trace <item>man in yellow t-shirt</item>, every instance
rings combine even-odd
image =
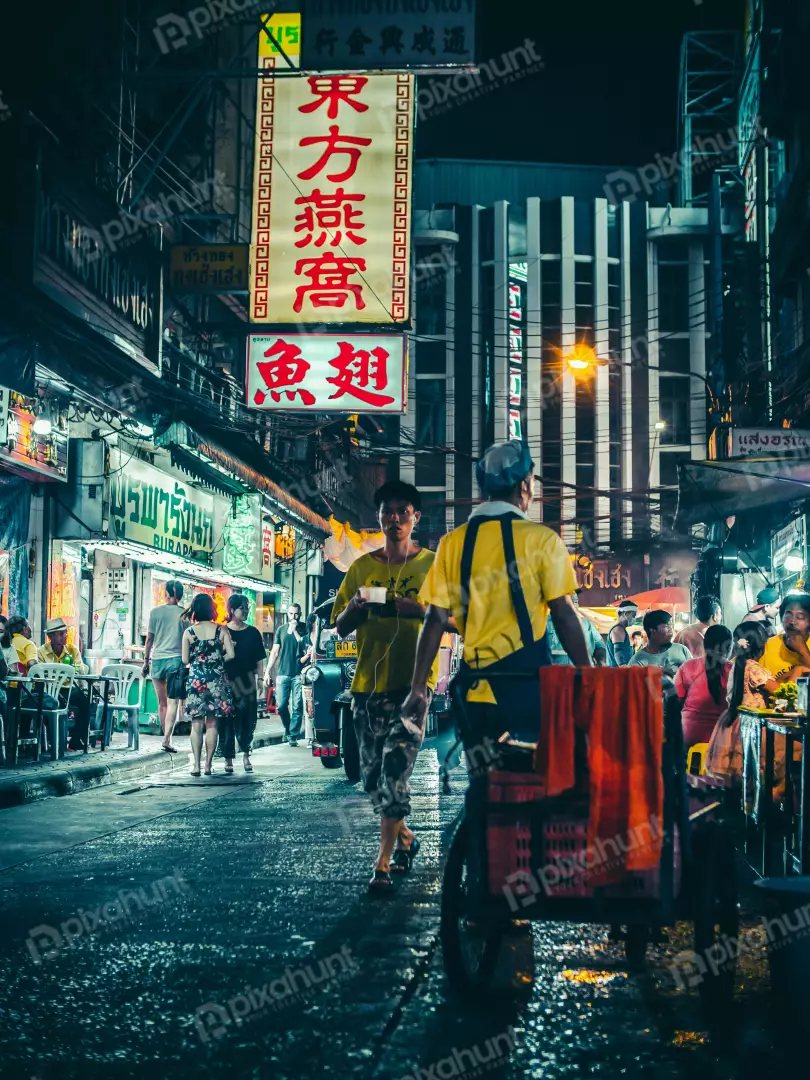
[[[7,626],[7,632],[11,645],[16,652],[18,664],[18,673],[27,674],[28,669],[38,662],[37,648],[32,639],[32,631],[26,618],[22,616],[12,616],[9,620]]]
[[[435,557],[433,552],[421,549],[411,536],[421,516],[421,498],[417,488],[400,481],[390,481],[375,492],[374,500],[385,546],[361,557],[350,566],[336,598],[331,616],[341,638],[356,630],[358,651],[357,668],[352,684],[352,712],[358,743],[363,784],[381,818],[380,850],[369,886],[375,893],[392,890],[391,872],[408,871],[420,845],[404,822],[411,809],[409,780],[423,736],[423,730],[401,718],[401,705],[409,691],[419,630],[424,611],[418,595]],[[385,604],[370,603],[364,591],[369,588],[385,589]],[[426,696],[435,685],[437,664],[433,664],[426,676]]]
[[[787,594],[781,604],[779,613],[783,624],[783,634],[768,638],[760,663],[781,682],[793,681],[801,675],[807,674],[810,667],[810,594],[801,592]]]
[[[428,675],[448,620],[453,616],[459,633],[464,635],[464,668],[505,676],[533,672],[552,662],[545,634],[549,613],[561,643],[575,667],[592,666],[591,657],[572,596],[578,586],[569,555],[561,538],[547,527],[529,521],[526,514],[534,495],[534,466],[526,444],[513,440],[492,446],[477,465],[477,478],[486,501],[474,509],[467,523],[443,538],[420,597],[428,607],[418,644],[411,692],[402,709],[406,716],[423,717],[427,708]],[[468,701],[497,706],[497,721],[517,733],[536,738],[539,715],[526,705],[533,698],[519,678],[505,678],[490,682],[483,680],[468,693]]]
[[[47,642],[38,649],[38,659],[40,663],[54,664],[58,663],[72,666],[78,674],[86,674],[89,669],[82,661],[79,649],[74,645],[67,643],[69,628],[62,618],[55,618],[47,621],[45,631]],[[73,686],[68,699],[63,699],[63,704],[67,704],[73,715],[74,722],[67,745],[67,750],[78,752],[84,750],[89,737],[90,714],[91,704],[88,695],[78,686]]]

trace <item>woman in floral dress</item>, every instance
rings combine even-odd
[[[206,752],[205,775],[212,775],[212,763],[217,743],[217,725],[222,717],[232,714],[234,707],[231,687],[226,674],[225,663],[234,659],[234,648],[228,629],[216,623],[216,612],[212,598],[206,594],[200,594],[194,598],[189,611],[193,625],[184,632],[182,642],[182,661],[188,668],[185,710],[191,722],[191,745],[194,763],[191,775],[199,778],[202,748],[204,739]]]

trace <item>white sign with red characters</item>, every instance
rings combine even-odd
[[[404,413],[406,403],[407,356],[405,335],[334,335],[282,333],[265,335],[249,334],[247,346],[247,405],[251,408],[269,410],[363,413],[377,412]]]
[[[409,321],[410,233],[414,77],[410,74],[365,75],[348,73],[260,79],[258,91],[253,230],[251,256],[251,322],[278,324],[401,324]],[[270,56],[259,60],[268,68],[277,62]]]

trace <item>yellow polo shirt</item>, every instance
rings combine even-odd
[[[41,663],[67,663],[74,667],[77,673],[82,674],[87,673],[87,667],[83,664],[78,648],[74,645],[70,644],[66,644],[62,653],[58,655],[54,651],[51,641],[47,640],[45,645],[41,646],[38,651],[38,658]]]
[[[466,623],[461,620],[461,560],[467,524],[460,526],[441,540],[432,566],[420,593],[420,601],[450,610],[456,618],[458,628],[464,639],[464,659],[470,666],[484,668],[518,650],[522,644],[516,615],[512,604],[500,523],[485,520],[478,533],[471,571],[470,594]],[[549,528],[525,519],[512,522],[517,568],[536,640],[545,635],[550,601],[575,593],[577,582],[568,551],[560,537]],[[494,701],[490,687],[484,681],[468,694],[471,701]]]
[[[12,645],[16,651],[18,658],[18,662],[26,665],[37,662],[38,658],[36,645],[32,640],[21,634],[16,634],[12,639]]]

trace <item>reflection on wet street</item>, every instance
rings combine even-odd
[[[509,946],[504,979],[534,965],[534,982],[514,1005],[496,984],[484,1009],[471,1010],[452,996],[444,976],[438,944],[440,872],[462,799],[463,778],[457,773],[452,794],[440,794],[437,751],[428,747],[420,756],[414,782],[414,824],[423,844],[412,874],[389,899],[368,898],[365,889],[376,848],[371,810],[340,772],[325,770],[303,750],[280,746],[257,752],[253,777],[160,780],[109,788],[2,811],[2,911],[0,1076],[18,1078],[172,1078],[198,1075],[265,1078],[356,1077],[370,1080],[491,1075],[501,1077],[743,1077],[761,1070],[771,1044],[765,1022],[767,964],[754,950],[741,961],[736,1011],[719,1033],[707,1030],[696,993],[677,987],[667,960],[688,945],[685,926],[650,953],[646,973],[632,976],[606,927],[528,923]]]

